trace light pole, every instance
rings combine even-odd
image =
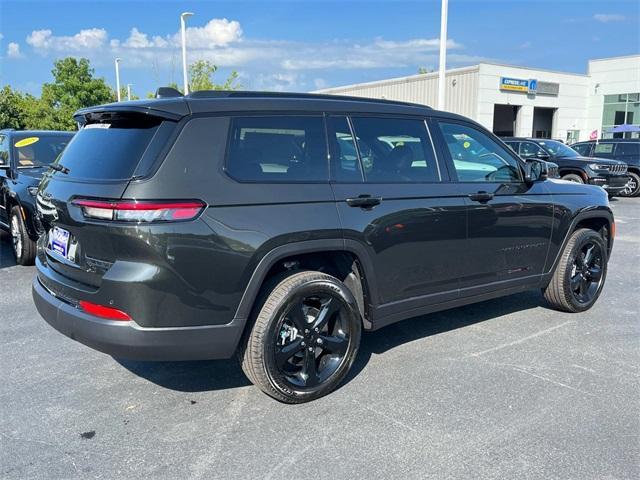
[[[438,88],[438,110],[445,110],[445,83],[446,61],[447,26],[448,8],[448,0],[442,0],[441,7],[441,25],[440,40],[439,63]]]
[[[187,69],[186,46],[186,28],[185,19],[194,14],[191,12],[184,12],[180,15],[181,25],[182,53],[183,72],[184,94],[188,95],[189,91],[188,84],[188,73]]]
[[[131,90],[132,84],[127,84],[127,100],[130,101],[131,101]]]
[[[119,102],[121,101],[120,84],[119,63],[121,59],[116,57],[115,62],[116,83],[117,97],[117,101]]]

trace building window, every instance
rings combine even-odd
[[[604,95],[604,103],[602,123],[602,138],[639,138],[639,133],[615,133],[611,131],[615,126],[626,124],[640,126],[640,93],[631,93],[627,94]]]

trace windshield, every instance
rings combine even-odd
[[[579,153],[574,150],[566,145],[560,142],[552,140],[538,141],[537,143],[541,146],[548,151],[551,155],[561,157],[575,157],[580,156]]]
[[[65,148],[73,136],[71,135],[31,134],[33,135],[25,135],[15,136],[13,142],[14,156],[16,160],[16,166],[19,168],[32,168],[50,164],[55,161]]]

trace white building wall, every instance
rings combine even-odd
[[[493,128],[494,105],[499,104],[520,106],[518,117],[516,136],[532,136],[533,125],[534,107],[542,107],[558,109],[554,117],[552,138],[566,139],[568,130],[581,130],[581,136],[586,124],[586,98],[588,93],[589,79],[586,75],[582,75],[494,64],[480,63],[479,70],[478,113],[475,119],[489,130]],[[546,95],[530,95],[526,93],[500,91],[500,77],[506,77],[524,79],[535,79],[539,81],[559,83],[559,92],[558,96]]]
[[[587,134],[597,129],[600,137],[601,134],[604,99],[604,95],[631,93],[640,93],[640,55],[594,60],[590,60],[588,64],[589,83],[589,95],[587,105],[587,116],[585,128]]]
[[[378,98],[417,103],[435,107],[437,103],[438,73],[421,74],[405,77],[320,90],[313,92],[341,95],[347,95],[374,98]],[[474,118],[477,110],[478,66],[449,70],[446,74],[446,110],[469,117]]]

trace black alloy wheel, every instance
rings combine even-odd
[[[589,304],[593,299],[598,290],[603,277],[603,260],[604,256],[601,244],[590,241],[583,244],[575,258],[572,268],[570,284],[574,296],[577,301],[582,304]]]
[[[608,255],[606,231],[599,232],[584,227],[573,232],[561,254],[549,284],[543,288],[543,293],[546,300],[556,309],[567,312],[581,312],[589,309],[595,304],[604,286],[607,270]]]
[[[331,294],[320,294],[308,296],[300,296],[292,300],[288,308],[281,317],[274,352],[274,361],[279,371],[288,382],[299,387],[314,387],[324,382],[336,372],[345,359],[350,340],[350,327],[342,300]]]
[[[361,336],[362,322],[356,300],[350,290],[338,279],[325,273],[314,271],[285,272],[270,281],[263,288],[261,305],[255,315],[253,326],[239,352],[243,370],[249,379],[264,392],[276,399],[286,403],[302,403],[316,399],[336,389],[348,373],[356,357]]]

